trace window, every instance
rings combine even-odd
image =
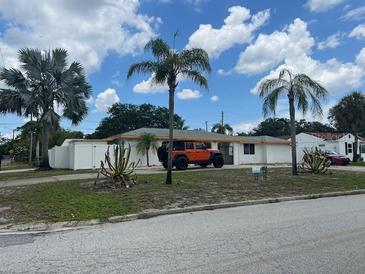
[[[194,149],[193,143],[189,142],[187,143],[185,143],[186,150],[187,149]]]
[[[184,142],[179,141],[175,141],[174,143],[173,141],[173,150],[177,151],[181,151],[185,150],[185,146]]]
[[[196,149],[205,149],[205,147],[203,143],[196,143],[195,146]]]
[[[352,153],[352,144],[348,144],[348,153]]]
[[[244,144],[244,154],[253,155],[255,154],[255,145],[253,144]]]
[[[206,148],[211,149],[212,148],[212,144],[209,142],[205,142],[204,144]]]

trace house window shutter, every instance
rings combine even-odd
[[[348,155],[348,146],[346,141],[345,144],[345,154]]]

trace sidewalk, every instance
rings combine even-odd
[[[23,172],[32,171],[36,169],[37,168],[27,168],[25,169],[16,169],[4,170],[0,171],[0,174],[12,173],[16,173]]]

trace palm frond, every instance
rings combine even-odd
[[[205,88],[208,89],[208,82],[206,78],[199,72],[194,70],[182,70],[181,73],[182,76]]]
[[[263,115],[266,117],[271,114],[271,113],[275,115],[276,113],[276,108],[279,96],[284,92],[286,92],[286,87],[280,86],[272,90],[271,91],[271,92],[266,94],[265,98],[264,96],[263,109]],[[262,97],[263,97],[261,94],[259,95]]]
[[[128,71],[127,75],[127,79],[131,78],[132,76],[133,75],[137,73],[151,73],[155,72],[155,71],[157,64],[156,62],[150,61],[144,61],[131,65]]]
[[[211,72],[211,67],[210,65],[208,53],[204,50],[199,48],[192,48],[194,49],[184,50],[180,53],[180,57],[182,61],[182,63],[184,67],[196,70],[203,71]]]
[[[145,51],[147,51],[151,50],[152,54],[157,58],[159,59],[162,58],[166,58],[166,56],[168,56],[170,52],[170,48],[168,44],[160,38],[159,38],[149,41],[145,46]]]
[[[274,90],[278,89],[287,90],[289,89],[289,82],[284,79],[276,78],[278,79],[269,79],[265,80],[260,84],[258,89],[259,93],[259,96],[262,98],[268,95]]]

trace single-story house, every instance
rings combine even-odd
[[[317,147],[322,150],[330,150],[349,157],[352,161],[353,155],[353,150],[355,143],[355,135],[348,133],[339,133],[317,132],[309,132],[297,134],[296,138],[297,146],[297,158],[299,162],[302,159],[304,154],[303,151],[305,148],[310,149]],[[362,158],[365,156],[365,141],[363,138],[359,138],[358,152]]]
[[[290,163],[291,159],[290,155],[291,151],[289,141],[268,136],[232,136],[198,130],[174,130],[174,140],[181,141],[190,141],[203,142],[209,145],[214,149],[219,149],[223,152],[225,160],[225,164],[241,165],[242,164],[261,164]],[[76,170],[81,169],[90,169],[99,168],[101,160],[104,160],[104,155],[107,148],[113,144],[120,142],[124,142],[126,146],[131,145],[131,161],[141,161],[141,166],[146,166],[146,157],[137,153],[136,147],[139,138],[141,134],[146,133],[155,134],[159,145],[164,141],[168,140],[168,129],[150,128],[141,128],[132,131],[102,139],[67,139],[61,146],[57,146],[49,150],[50,161],[50,165],[55,168],[64,168]],[[149,151],[150,165],[160,165],[156,151]]]

